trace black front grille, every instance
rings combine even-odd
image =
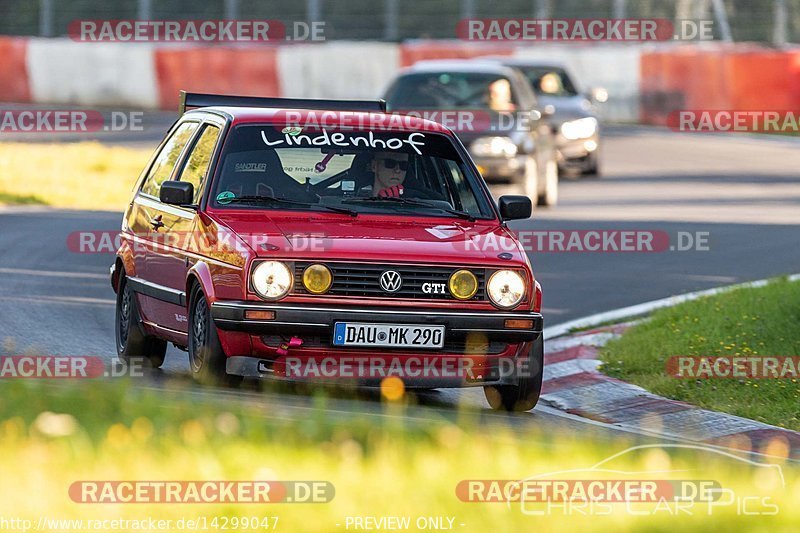
[[[333,273],[333,285],[325,295],[363,297],[398,298],[433,300],[457,300],[450,293],[447,286],[450,277],[460,267],[437,267],[410,265],[403,265],[336,263],[324,263]],[[402,278],[402,284],[399,290],[392,292],[385,291],[380,284],[380,278],[383,273],[390,270],[399,273]],[[302,282],[303,271],[313,262],[295,262],[294,294],[308,294]],[[476,301],[485,301],[485,270],[480,268],[468,268],[478,279],[478,290],[471,300]],[[435,284],[441,292],[423,292],[423,285],[427,283]]]

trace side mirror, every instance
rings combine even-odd
[[[527,219],[531,217],[532,211],[532,202],[529,197],[520,195],[504,195],[499,198],[498,203],[502,220],[508,220]]]
[[[191,205],[193,201],[194,191],[193,183],[178,181],[164,181],[161,186],[159,196],[160,201],[166,204],[182,206]]]

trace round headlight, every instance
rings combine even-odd
[[[284,263],[276,261],[265,261],[257,265],[253,271],[252,276],[252,283],[255,290],[262,298],[273,300],[278,299],[286,295],[292,287],[293,277],[292,273]]]
[[[451,294],[457,299],[466,300],[472,298],[476,293],[478,289],[478,282],[476,276],[468,270],[458,270],[450,276],[448,285]]]
[[[517,272],[509,270],[500,270],[495,272],[491,275],[487,284],[487,293],[492,302],[497,306],[503,308],[511,308],[519,304],[526,292],[526,284],[524,278]]]
[[[322,294],[327,292],[331,287],[333,279],[330,269],[324,265],[320,264],[313,264],[306,268],[303,273],[303,284],[308,291],[313,294]]]

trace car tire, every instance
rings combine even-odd
[[[551,160],[546,163],[544,178],[544,187],[537,199],[537,205],[546,206],[555,206],[558,202],[559,174],[557,162],[555,160]]]
[[[534,205],[538,196],[539,183],[538,168],[538,164],[535,158],[532,156],[526,159],[524,173],[524,182],[522,188],[522,194],[523,194],[529,197]]]
[[[115,316],[115,335],[118,358],[123,364],[128,365],[133,361],[141,361],[145,367],[160,368],[165,360],[167,345],[166,341],[145,334],[141,325],[141,320],[136,298],[127,281],[124,272],[120,277],[119,286],[117,292]]]
[[[211,316],[211,312],[204,293],[199,285],[195,285],[191,292],[188,311],[188,349],[190,368],[193,377],[199,384],[217,386],[238,386],[244,379],[240,376],[227,375],[226,368],[227,357],[222,348],[220,343],[217,329]]]
[[[541,392],[543,373],[543,360],[544,346],[542,334],[538,339],[531,344],[528,363],[530,375],[518,378],[518,384],[512,385],[488,386],[484,388],[486,398],[490,406],[495,410],[522,412],[528,411],[534,408],[538,402]]]

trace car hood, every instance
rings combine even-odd
[[[300,259],[402,262],[425,262],[479,265],[525,263],[522,250],[508,229],[493,221],[478,221],[454,220],[438,218],[415,219],[410,217],[384,217],[362,214],[355,218],[344,215],[332,215],[313,213],[280,214],[252,211],[215,215],[218,222],[232,230],[250,246],[258,257],[272,257],[284,259]],[[498,254],[510,254],[509,259],[499,259]]]

